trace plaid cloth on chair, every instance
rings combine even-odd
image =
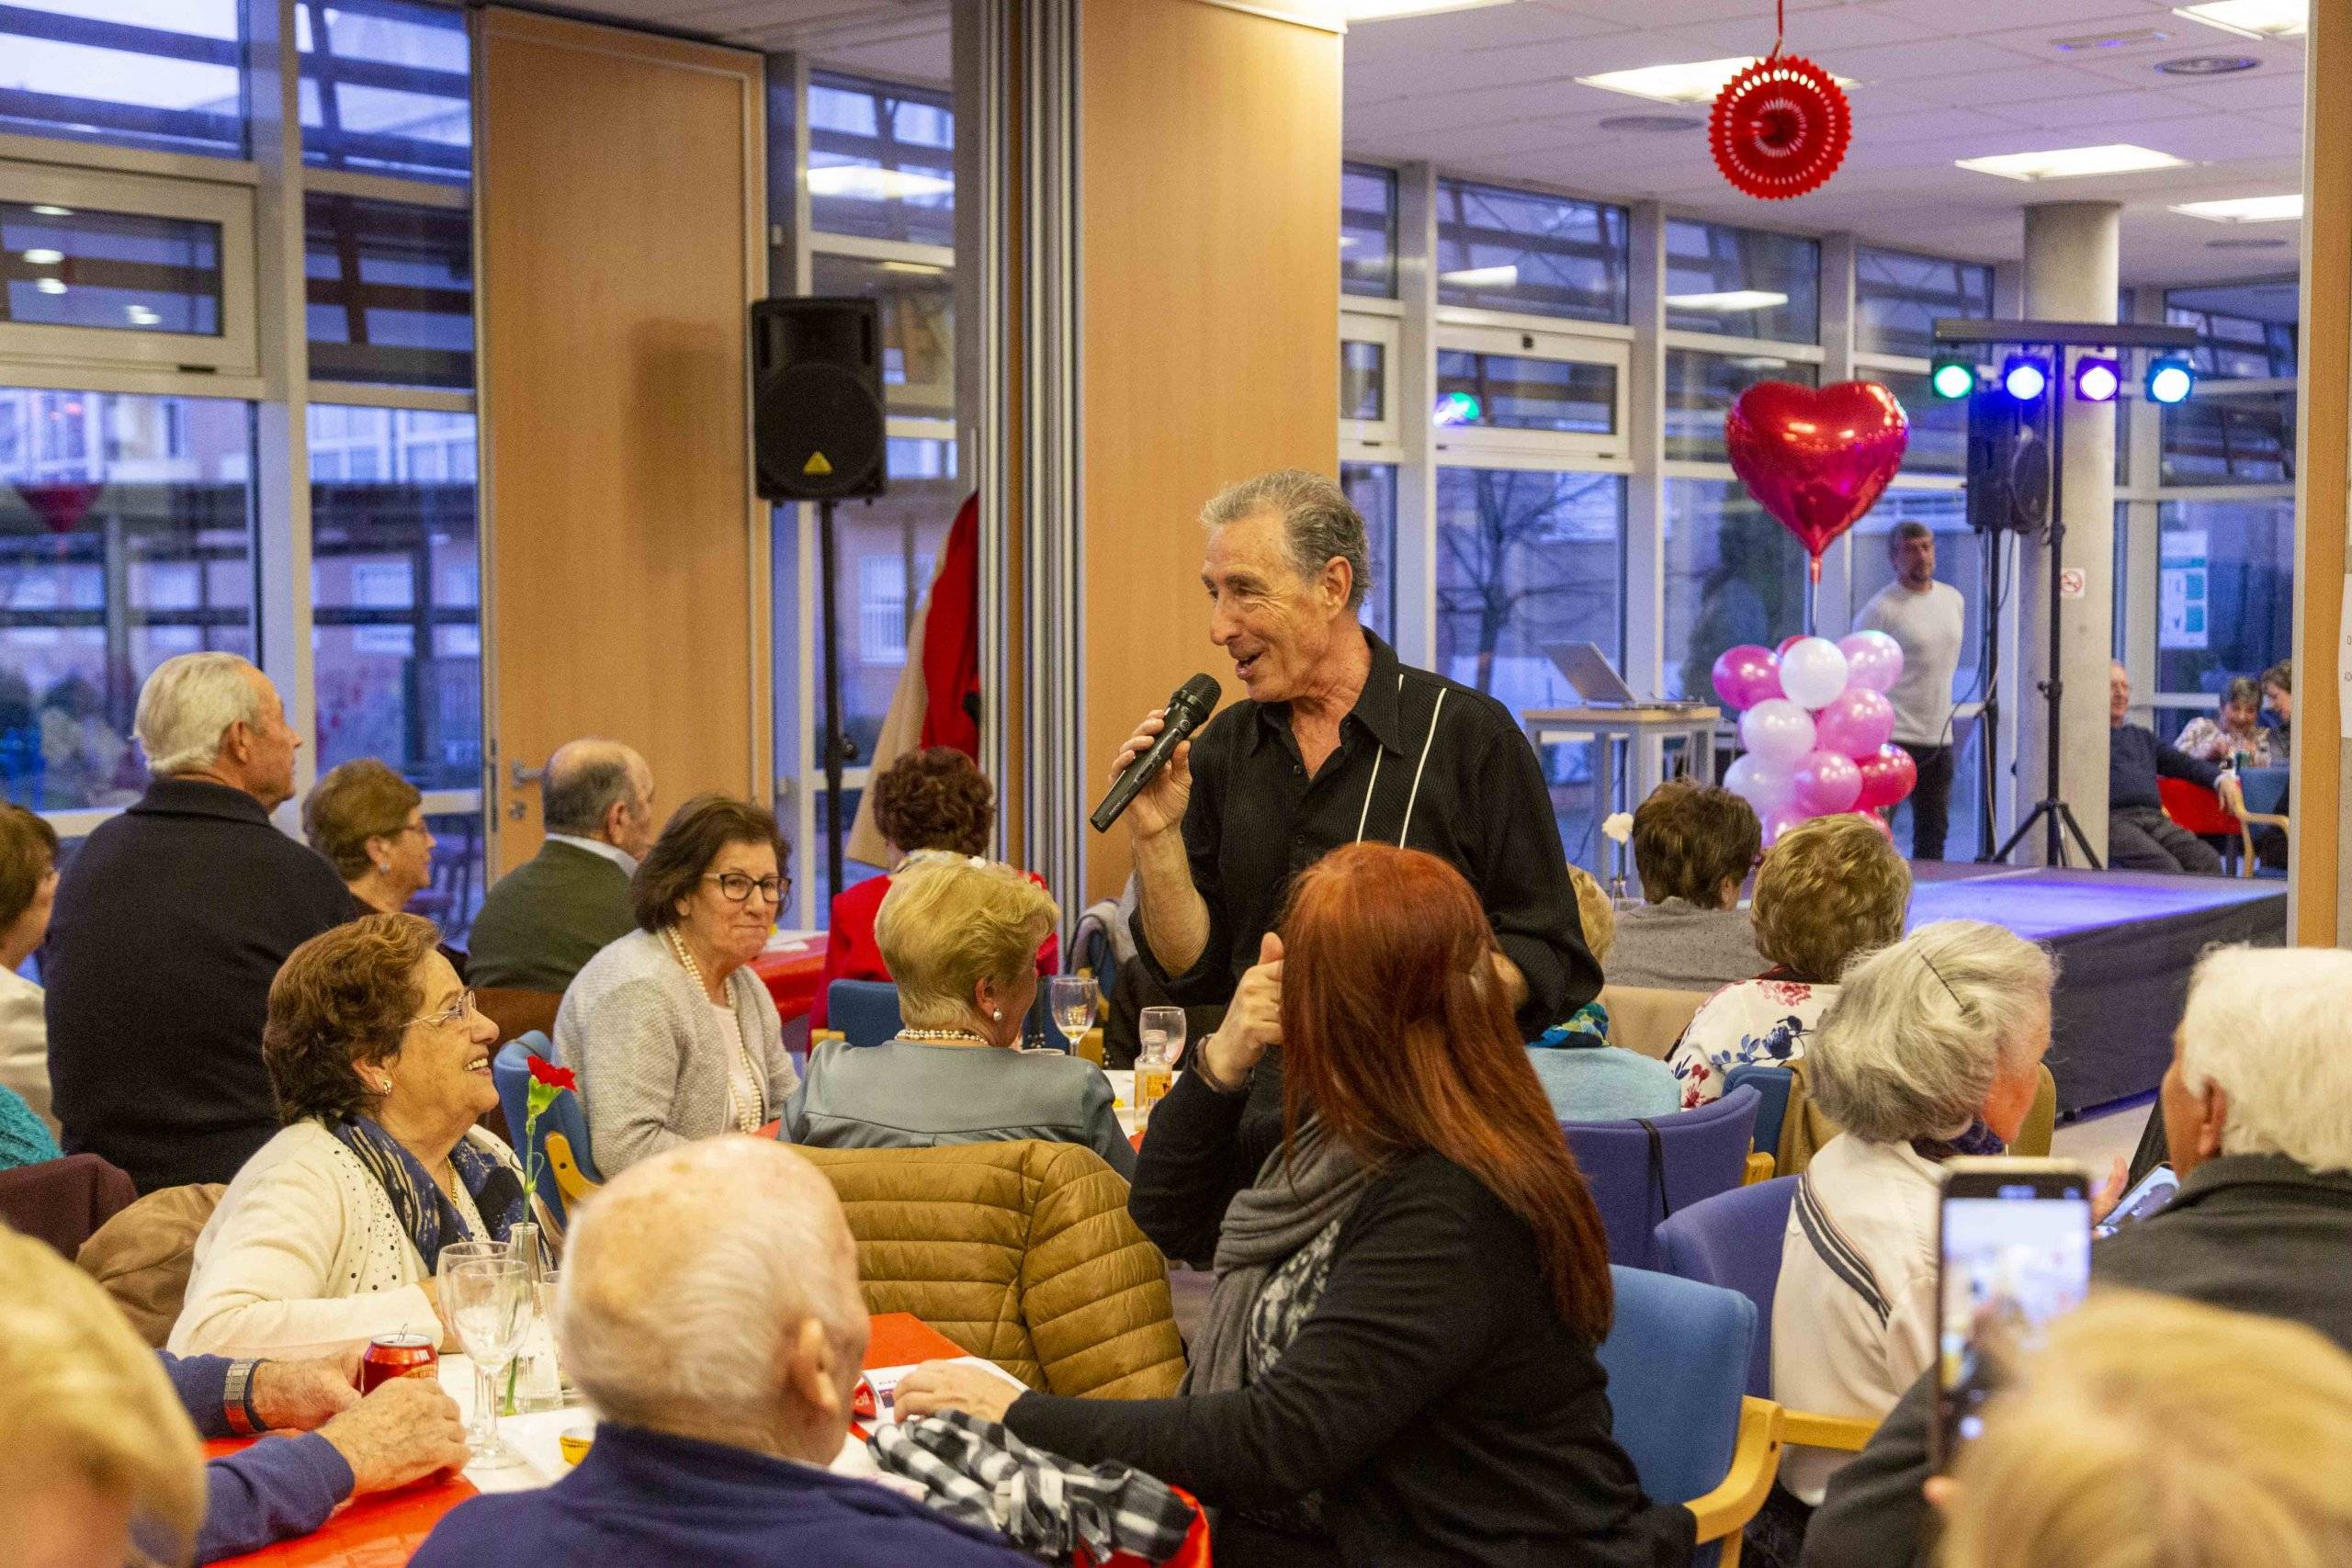
[[[1165,1483],[1118,1462],[1084,1466],[1026,1445],[1002,1426],[951,1410],[907,1423],[879,1427],[867,1442],[880,1468],[921,1483],[927,1505],[960,1521],[999,1529],[1018,1548],[1050,1562],[1068,1562],[1082,1550],[1093,1562],[1125,1551],[1153,1563],[1165,1562],[1182,1550],[1197,1517],[1197,1507]]]

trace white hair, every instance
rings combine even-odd
[[[783,1393],[776,1376],[791,1337],[813,1316],[840,1347],[863,1329],[865,1312],[853,1263],[842,1269],[847,1228],[829,1183],[800,1156],[773,1141],[729,1137],[698,1141],[632,1166],[581,1207],[571,1228],[557,1308],[559,1337],[578,1386],[601,1414],[618,1421],[667,1430],[717,1434],[774,1428]]]
[[[159,665],[144,682],[135,709],[134,731],[153,775],[183,773],[206,767],[218,758],[227,729],[238,722],[258,729],[266,708],[260,688],[249,676],[255,667],[234,653],[209,651],[178,655]]]
[[[2015,1068],[2048,1026],[2055,964],[2046,951],[1998,926],[1973,920],[1949,920],[1924,925],[1907,938],[1858,960],[1842,974],[1840,987],[1806,1054],[1815,1100],[1843,1129],[1869,1142],[1894,1143],[1949,1134],[1976,1116],[2002,1071]]]
[[[2180,1032],[2182,1086],[2194,1095],[2217,1083],[2229,1100],[2220,1140],[2224,1155],[2282,1155],[2314,1171],[2352,1171],[2352,952],[2310,948],[2253,948],[2233,945],[2207,952],[2193,971]]]

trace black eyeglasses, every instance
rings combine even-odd
[[[789,877],[775,875],[756,879],[745,874],[731,872],[723,874],[706,874],[702,880],[718,882],[724,897],[731,902],[746,903],[755,888],[769,903],[780,905],[783,894],[790,886]]]

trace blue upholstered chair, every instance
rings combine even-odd
[[[560,1093],[542,1116],[528,1151],[523,1147],[527,1122],[528,1055],[535,1055],[551,1060],[551,1043],[546,1035],[534,1031],[500,1048],[492,1061],[493,1079],[521,1160],[537,1159],[537,1194],[557,1224],[565,1223],[564,1199],[582,1197],[605,1180],[595,1167],[582,1105],[577,1093]]]
[[[1560,1123],[1600,1211],[1612,1263],[1643,1269],[1654,1266],[1654,1229],[1669,1214],[1708,1197],[1742,1185],[1759,1099],[1753,1089],[1733,1089],[1714,1104],[1641,1121]]]
[[[888,982],[842,979],[832,981],[828,992],[828,1024],[854,1046],[876,1046],[895,1037],[903,1026],[896,987]]]
[[[1760,1096],[1752,1145],[1756,1152],[1776,1156],[1781,1145],[1781,1135],[1792,1091],[1793,1075],[1788,1067],[1762,1065],[1743,1065],[1729,1068],[1724,1080],[1726,1092],[1745,1085],[1753,1087]]]
[[[1771,1327],[1786,1228],[1799,1178],[1786,1177],[1744,1187],[1702,1201],[1673,1214],[1656,1229],[1658,1268],[1677,1277],[1739,1292],[1755,1305],[1758,1321],[1752,1343],[1747,1388],[1757,1398],[1771,1397]],[[1816,1447],[1849,1452],[1860,1450],[1877,1427],[1875,1420],[1804,1412],[1782,1407],[1783,1445]]]
[[[1699,1517],[1697,1568],[1736,1568],[1741,1530],[1764,1503],[1780,1468],[1779,1408],[1744,1393],[1758,1316],[1752,1302],[1734,1292],[1641,1269],[1612,1266],[1615,1308],[1611,1330],[1598,1350],[1607,1374],[1614,1437],[1633,1461],[1644,1489],[1655,1502],[1684,1504]]]

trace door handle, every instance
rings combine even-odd
[[[510,763],[512,786],[520,789],[540,782],[545,770],[527,766],[518,759]]]

